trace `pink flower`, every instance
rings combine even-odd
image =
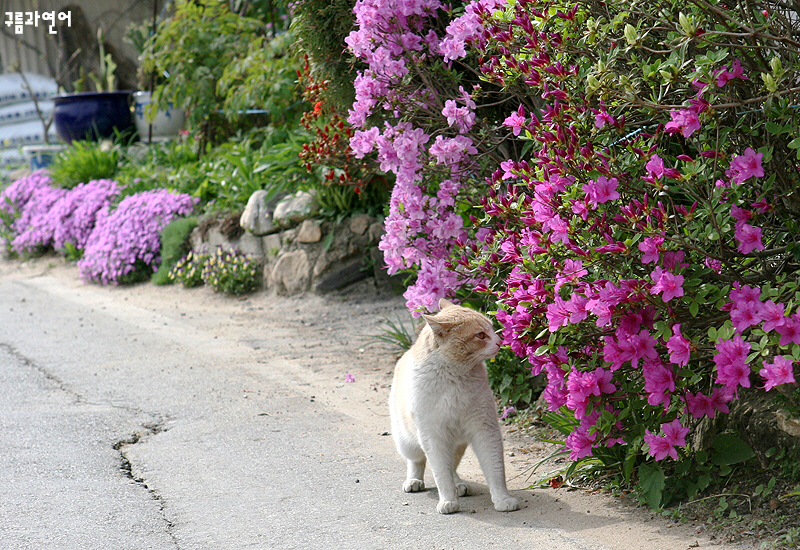
[[[726,404],[734,395],[725,388],[715,387],[711,396],[704,395],[699,391],[695,396],[691,392],[687,392],[685,397],[688,411],[694,418],[700,418],[707,416],[712,419],[715,417],[717,411],[728,413],[729,409]]]
[[[682,447],[686,446],[685,436],[689,433],[689,428],[683,427],[677,418],[671,422],[662,424],[662,429],[665,435],[667,442],[676,447]]]
[[[666,168],[663,159],[657,155],[655,153],[647,163],[645,167],[648,172],[650,179],[657,179],[670,178],[675,179],[680,176],[680,172],[674,168]]]
[[[520,133],[525,124],[526,119],[524,115],[524,109],[521,104],[517,111],[513,113],[504,120],[503,124],[508,127],[512,128],[512,132],[514,136],[519,136]]]
[[[664,271],[658,266],[651,274],[651,278],[655,283],[649,292],[654,295],[661,293],[663,302],[667,302],[673,298],[684,296],[684,290],[682,286],[684,281],[684,277],[680,275],[676,275],[668,271]]]
[[[785,317],[782,325],[776,327],[775,330],[782,336],[778,345],[785,346],[791,343],[800,344],[800,313],[797,313],[790,317]]]
[[[345,383],[354,383],[355,381],[354,375],[350,373],[346,373],[345,376]]]
[[[720,70],[716,75],[717,79],[716,83],[718,87],[723,87],[730,81],[737,77],[746,80],[750,79],[744,74],[744,70],[739,60],[735,59],[732,63],[729,71],[726,67]]]
[[[517,409],[513,406],[508,406],[506,407],[505,407],[500,419],[506,419],[517,414]]]
[[[765,248],[762,242],[762,229],[745,223],[741,223],[736,226],[734,237],[739,244],[737,250],[743,254],[747,254],[755,250],[764,250]]]
[[[765,361],[762,363],[763,367],[759,372],[760,376],[766,381],[764,391],[769,391],[776,386],[795,382],[793,371],[794,362],[789,357],[781,356],[776,356],[771,364]]]
[[[645,391],[649,393],[648,402],[652,407],[663,403],[665,410],[668,406],[670,401],[670,395],[675,389],[675,374],[672,368],[666,367],[661,363],[660,359],[645,361],[643,368],[643,372],[645,380]]]
[[[765,332],[769,332],[784,324],[785,323],[784,308],[784,304],[776,304],[771,299],[761,305],[761,317],[764,322],[762,328]]]
[[[592,447],[597,437],[597,431],[590,434],[588,429],[580,426],[567,436],[565,442],[565,446],[571,450],[569,459],[575,461],[592,455]]]
[[[616,124],[616,119],[604,110],[599,112],[595,116],[595,125],[597,129],[601,129],[607,124],[612,125]]]
[[[685,108],[678,110],[674,110],[670,113],[672,120],[665,125],[665,130],[669,133],[681,132],[685,138],[690,137],[694,132],[700,128],[700,124],[697,110],[693,108]]]
[[[751,347],[749,343],[745,342],[739,334],[736,334],[732,340],[724,340],[720,339],[716,345],[717,354],[712,358],[717,366],[717,383],[733,389],[740,385],[743,387],[750,387],[750,379],[749,381],[750,370],[746,363],[747,357]]]
[[[645,254],[641,259],[642,264],[647,264],[651,262],[657,263],[659,258],[659,247],[664,241],[663,237],[646,237],[644,241],[638,244],[638,249]]]
[[[691,345],[689,341],[681,335],[680,324],[676,324],[672,326],[673,335],[667,343],[667,347],[670,353],[669,358],[671,362],[679,366],[684,366],[688,364],[691,352]]]
[[[734,327],[739,333],[748,327],[759,324],[762,320],[761,313],[763,309],[760,302],[750,301],[735,302],[730,314],[731,320]]]
[[[740,184],[752,177],[764,177],[764,172],[762,162],[763,154],[755,152],[753,148],[748,147],[742,155],[735,157],[731,160],[730,167],[726,173],[732,180],[735,184]]]
[[[600,176],[596,181],[591,181],[582,187],[583,191],[588,195],[589,201],[593,206],[620,198],[620,196],[617,190],[618,184],[618,180],[614,178],[609,179],[604,176]]]

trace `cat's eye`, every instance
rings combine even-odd
[[[482,340],[487,338],[487,334],[484,332],[480,332],[476,334],[476,338]]]

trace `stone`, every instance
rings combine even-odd
[[[249,199],[239,221],[241,227],[256,236],[261,236],[276,232],[279,228],[273,224],[272,218],[268,210],[266,202],[268,195],[266,190],[260,190],[253,193]]]
[[[274,257],[278,255],[280,251],[281,247],[281,236],[278,234],[270,234],[264,236],[261,238],[262,244],[262,249],[265,255]]]
[[[299,191],[293,195],[290,195],[281,200],[276,206],[273,216],[273,222],[282,227],[286,228],[295,226],[304,220],[312,216],[317,210],[317,204],[314,195],[308,192],[303,191]]]
[[[291,295],[298,294],[307,290],[310,282],[310,265],[306,252],[302,250],[297,250],[280,255],[272,267],[268,278],[269,286],[274,288],[278,294],[285,295]]]
[[[385,264],[383,252],[375,246],[369,252],[374,268],[374,275],[377,288],[381,293],[390,294],[401,294],[406,290],[405,279],[407,275],[400,273],[389,275]]]
[[[322,237],[320,222],[311,220],[304,220],[298,229],[297,238],[297,242],[302,243],[315,243],[320,241]]]
[[[228,246],[223,246],[228,249],[232,248],[242,253],[250,255],[258,259],[262,259],[264,256],[264,251],[262,245],[262,239],[250,233],[246,232],[236,239],[230,242]]]
[[[784,432],[794,437],[800,437],[800,418],[794,418],[785,410],[780,410],[776,412],[778,428]]]
[[[322,293],[340,289],[366,278],[371,274],[365,269],[364,263],[362,259],[357,259],[326,276],[315,285],[315,291]]]
[[[357,235],[363,235],[369,228],[373,220],[369,215],[363,214],[357,214],[350,218],[349,227],[350,231]]]
[[[384,231],[384,226],[380,223],[376,222],[371,224],[368,231],[369,241],[372,244],[377,244],[380,240],[382,236]]]

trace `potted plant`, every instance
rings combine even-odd
[[[63,94],[53,97],[56,134],[67,143],[82,139],[95,140],[106,139],[132,132],[133,128],[130,106],[131,91],[116,91],[115,64],[110,53],[106,53],[103,46],[102,31],[98,30],[98,37],[100,56],[99,75],[91,74],[87,75],[94,81],[96,92],[80,92]],[[84,89],[85,77],[76,83],[76,89]]]

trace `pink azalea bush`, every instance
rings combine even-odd
[[[437,1],[363,0],[355,8],[357,28],[347,40],[352,53],[368,64],[355,80],[356,99],[348,120],[358,129],[350,142],[357,156],[375,154],[382,168],[398,176],[381,246],[390,271],[413,267],[418,277],[406,295],[411,309],[433,309],[437,298],[462,288],[477,289],[496,304],[506,346],[549,381],[543,394],[551,410],[570,422],[566,445],[573,460],[617,451],[628,471],[638,462],[691,457],[687,436],[700,420],[727,413],[744,388],[759,388],[791,397],[800,353],[800,313],[797,309],[798,202],[794,195],[800,141],[792,136],[798,100],[794,77],[776,60],[766,70],[748,45],[720,37],[709,20],[735,28],[739,20],[722,9],[709,14],[693,3],[680,14],[672,4],[653,1],[637,19],[625,22],[628,3],[472,1],[453,14]],[[778,42],[792,40],[781,19],[757,14],[757,27]],[[479,70],[482,79],[465,88],[453,74],[472,75]],[[490,109],[504,104],[504,114]]]

